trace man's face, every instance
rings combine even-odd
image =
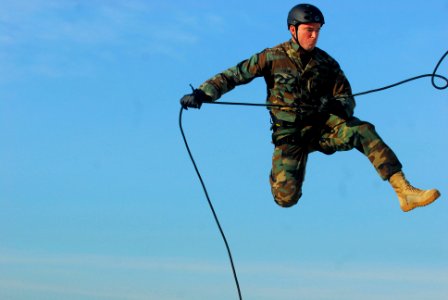
[[[297,29],[297,38],[299,43],[301,47],[307,51],[310,51],[314,49],[317,43],[318,38],[321,27],[321,23],[308,23],[306,24],[300,24]],[[290,26],[290,30],[293,36],[296,37],[296,30],[294,26]]]

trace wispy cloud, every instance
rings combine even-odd
[[[227,266],[208,262],[186,261],[164,258],[160,259],[94,255],[17,255],[9,253],[0,253],[0,295],[25,295],[40,295],[44,298],[50,295],[64,299],[76,299],[86,297],[90,299],[125,299],[129,300],[152,299],[160,299],[169,300],[180,299],[178,295],[184,290],[198,289],[198,286],[188,287],[188,278],[194,277],[213,276],[227,273]],[[204,293],[214,293],[213,289],[201,288]]]
[[[0,23],[2,27],[0,34],[0,63],[4,73],[8,73],[8,77],[35,73],[46,76],[61,76],[68,73],[85,75],[92,71],[92,65],[98,67],[102,62],[109,64],[116,61],[121,61],[125,57],[157,57],[177,60],[182,59],[182,47],[197,43],[204,28],[221,22],[219,17],[208,14],[202,19],[197,15],[184,12],[173,5],[169,6],[159,5],[146,1],[139,0],[123,1],[71,1],[67,0],[55,1],[35,0],[37,1],[0,1]]]
[[[162,258],[158,259],[144,258],[122,257],[99,255],[65,255],[57,256],[35,255],[31,256],[25,255],[0,254],[0,264],[8,265],[63,266],[67,267],[74,266],[78,266],[94,268],[124,269],[143,270],[158,270],[163,269],[169,271],[181,271],[202,273],[217,272],[223,272],[227,269],[225,264],[221,264],[209,262],[187,261],[178,259]]]
[[[0,257],[0,286],[2,290],[25,290],[58,294],[89,296],[97,298],[124,299],[137,300],[147,298],[150,294],[157,299],[163,294],[163,299],[176,299],[175,294],[185,289],[199,288],[192,282],[188,282],[187,278],[197,278],[199,282],[208,282],[209,288],[201,287],[201,293],[212,296],[216,287],[210,280],[214,278],[219,281],[229,277],[230,270],[226,262],[201,261],[166,258],[127,257],[94,255],[18,255],[3,253]],[[335,295],[345,295],[343,299],[417,299],[423,295],[429,295],[431,299],[443,299],[448,292],[448,271],[442,267],[427,267],[379,265],[366,263],[340,267],[329,264],[308,262],[301,264],[289,264],[243,263],[237,266],[240,278],[246,292],[257,299],[296,299],[298,294],[307,299],[328,299]],[[48,275],[58,276],[57,270],[75,271],[85,278],[79,280],[79,284],[68,286],[58,285],[56,280],[48,279],[44,281],[38,278],[25,278],[15,275],[8,276],[7,271],[16,269],[29,270]],[[143,289],[134,289],[134,293],[129,293],[125,286],[130,283],[122,282],[119,286],[114,283],[120,276],[108,278],[109,293],[100,287],[106,283],[85,274],[130,274],[142,276],[144,282],[151,278],[159,278],[148,282],[149,286]],[[83,280],[95,281],[90,285],[82,284]],[[167,287],[167,282],[172,285],[171,289]],[[187,287],[186,282],[192,286]]]
[[[65,300],[68,295],[74,296],[87,297],[97,299],[118,299],[139,300],[148,299],[148,295],[134,295],[128,291],[117,293],[116,289],[114,289],[110,292],[100,292],[94,289],[76,288],[51,284],[40,283],[28,281],[10,280],[0,280],[0,288],[4,293],[13,290],[20,291],[21,295],[26,295],[27,292],[34,297],[39,297],[38,294],[50,295],[58,295]]]

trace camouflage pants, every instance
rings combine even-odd
[[[283,207],[289,207],[297,203],[302,194],[302,185],[304,180],[306,164],[309,152],[318,151],[328,154],[334,153],[336,151],[343,151],[350,150],[354,148],[358,150],[368,158],[383,180],[387,180],[392,175],[401,170],[402,166],[398,159],[392,150],[387,146],[376,132],[374,126],[367,122],[362,121],[356,118],[352,118],[346,121],[335,116],[331,116],[326,125],[326,129],[321,130],[314,134],[314,136],[301,142],[279,144],[275,147],[272,160],[272,168],[270,176],[270,180],[272,193],[277,204]]]

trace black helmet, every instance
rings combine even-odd
[[[318,8],[310,4],[300,4],[293,7],[290,11],[287,19],[288,29],[290,25],[297,26],[301,24],[312,23],[319,23],[322,25],[325,23],[323,14]]]

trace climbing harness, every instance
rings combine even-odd
[[[212,213],[215,221],[225,245],[230,263],[239,298],[239,300],[242,300],[242,296],[237,274],[229,245],[216,213],[201,175],[194,159],[185,135],[182,124],[182,116],[184,108],[181,107],[179,115],[179,126],[184,143],[199,180]],[[352,95],[353,97],[360,96],[385,90],[401,85],[408,82],[427,77],[431,77],[431,83],[434,88],[441,90],[448,88],[448,78],[442,75],[436,74],[439,67],[448,54],[447,50],[439,60],[431,74],[425,74],[409,78],[390,85],[353,94]],[[272,107],[294,109],[298,107],[291,106],[265,103],[263,104],[258,103],[236,102],[203,102],[207,104],[226,105],[249,106]],[[445,83],[442,85],[437,85],[435,81],[436,77]]]

